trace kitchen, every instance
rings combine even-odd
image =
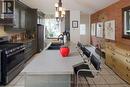
[[[120,40],[119,36],[117,36],[113,39],[118,39],[114,41],[110,39],[105,40],[99,36],[99,37],[95,35],[96,32],[92,34],[91,24],[95,25],[94,24],[98,22],[105,22],[111,19],[111,13],[109,19],[109,15],[106,15],[107,11],[105,10],[112,7],[119,3],[119,4],[124,1],[120,0],[116,0],[112,2],[112,0],[106,0],[106,5],[104,1],[100,1],[105,4],[99,4],[100,9],[96,10],[95,9],[91,9],[94,13],[90,11],[83,8],[78,9],[78,5],[75,4],[75,9],[72,9],[72,5],[68,3],[66,7],[71,6],[71,10],[66,10],[64,15],[65,19],[60,18],[55,20],[55,16],[51,14],[47,14],[53,4],[55,8],[52,10],[57,10],[58,7],[54,5],[55,3],[57,1],[52,1],[51,6],[46,8],[42,8],[42,4],[38,3],[34,0],[31,2],[24,0],[1,0],[0,3],[0,58],[1,68],[0,78],[1,76],[0,83],[1,85],[5,85],[13,87],[37,87],[35,86],[41,87],[45,86],[46,87],[76,87],[84,85],[83,87],[129,87],[129,83],[130,81],[128,73],[121,70],[116,66],[124,63],[118,62],[118,58],[111,63],[109,58],[111,54],[111,58],[115,58],[115,55],[120,55],[122,56],[120,52],[115,49],[118,49],[122,51],[121,47],[126,50],[124,54],[127,61],[125,62],[129,63],[129,48],[127,48],[129,45],[129,39],[126,47],[121,45],[117,46],[109,43],[120,43],[124,44]],[[84,57],[86,58],[85,54],[82,54],[82,46],[78,48],[78,43],[79,41],[93,54],[100,58],[103,63],[101,67],[101,71],[99,70],[99,74],[96,78],[88,79],[86,76],[86,81],[83,77],[79,77],[79,86],[78,83],[75,76],[73,76],[74,72],[74,65],[84,62]],[[68,48],[70,52],[69,57],[62,57],[61,48]],[[81,5],[86,5],[82,3],[84,2],[78,0],[74,1],[73,0],[70,2],[75,2]],[[92,13],[90,14],[81,13],[86,11]],[[68,0],[66,1],[59,0],[60,3],[63,2],[67,3]],[[126,69],[129,73],[129,66],[123,65],[127,67]],[[109,7],[104,10],[105,6]],[[99,12],[102,7],[103,11]],[[50,1],[44,1],[42,3],[48,2]],[[94,71],[98,71],[94,67]],[[122,40],[127,41],[126,38]],[[124,2],[127,7],[126,1]],[[116,14],[115,13],[114,18]],[[115,19],[117,22],[116,18]],[[106,50],[105,48],[106,45]],[[123,76],[122,74],[123,71]]]
[[[44,26],[42,26],[41,22],[41,18],[43,22],[44,14],[45,13],[39,12],[35,9],[33,9],[29,7],[21,2],[17,0],[15,1],[12,0],[8,1],[4,0],[6,1],[0,1],[0,5],[1,9],[0,11],[1,15],[1,19],[0,26],[1,24],[0,31],[0,47],[2,52],[1,53],[1,70],[2,68],[1,77],[1,84],[7,84],[19,74],[23,69],[27,61],[35,54],[43,50],[44,46],[43,38],[44,38],[43,31],[44,33]],[[5,60],[6,56],[8,60]],[[43,43],[43,44],[39,44],[39,43]],[[35,29],[38,28],[38,30]],[[3,10],[2,8],[3,5]],[[36,22],[38,21],[39,23]],[[40,34],[41,36],[38,35]],[[32,18],[33,16],[33,20]],[[37,25],[38,24],[40,25]]]

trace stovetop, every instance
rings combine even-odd
[[[7,50],[15,48],[21,46],[23,44],[17,43],[4,43],[0,44],[0,50]]]

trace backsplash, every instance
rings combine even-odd
[[[9,38],[10,41],[13,42],[23,41],[27,39],[26,36],[27,36],[25,32],[21,32],[19,33],[12,33],[8,34]]]
[[[4,26],[0,26],[0,37],[7,36],[9,35],[4,31]]]
[[[16,32],[18,33],[14,32],[10,32],[10,33],[5,31],[4,28],[4,26],[0,26],[0,37],[7,36],[8,36],[9,41],[14,42],[26,40],[27,39],[26,35],[27,37],[26,32]]]

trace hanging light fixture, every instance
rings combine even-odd
[[[58,22],[63,20],[63,19],[65,15],[65,11],[63,7],[62,6],[62,1],[60,0],[59,1],[58,3],[55,3],[55,9],[56,7],[55,15],[56,19]]]

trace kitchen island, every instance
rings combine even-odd
[[[22,72],[24,73],[26,80],[26,85],[24,86],[29,87],[37,87],[35,86],[40,87],[70,87],[71,85],[71,74],[75,73],[74,72],[73,69],[73,65],[77,64],[83,61],[76,49],[76,45],[72,44],[69,46],[70,50],[70,55],[67,57],[62,58],[64,57],[62,57],[59,50],[47,50],[47,49],[36,55],[35,56],[33,59],[26,67]]]

